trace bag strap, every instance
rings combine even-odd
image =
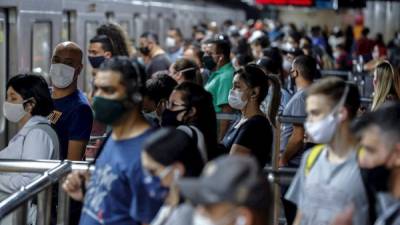
[[[27,130],[24,136],[23,137],[21,156],[21,160],[22,159],[24,151],[25,140],[27,135],[29,134],[29,132],[35,129],[39,129],[43,131],[50,136],[50,138],[54,146],[54,151],[50,151],[48,158],[51,159],[59,159],[60,151],[60,146],[59,139],[57,134],[51,125],[47,123],[42,123],[39,123],[27,128]]]
[[[325,145],[320,144],[322,145],[317,145],[313,147],[310,151],[310,153],[307,158],[306,160],[305,173],[306,177],[310,172],[311,170],[321,153],[325,146]]]
[[[94,159],[90,164],[93,165],[95,164],[100,155],[104,148],[106,143],[110,137],[112,133],[112,131],[111,131],[107,133],[105,139],[104,139],[99,147],[99,149],[97,151],[96,155]]]
[[[202,158],[204,163],[207,163],[208,159],[207,149],[205,143],[205,139],[203,134],[197,127],[190,125],[191,126],[184,125],[182,125],[176,128],[183,131],[187,134],[194,140]]]

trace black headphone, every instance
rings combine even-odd
[[[132,61],[131,64],[137,75],[136,82],[135,86],[133,88],[133,92],[129,97],[131,101],[135,104],[139,104],[143,99],[142,89],[144,84],[142,82],[142,74],[139,68],[138,62],[134,61]]]

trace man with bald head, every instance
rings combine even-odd
[[[89,139],[93,121],[92,111],[87,99],[77,87],[77,83],[78,77],[83,67],[82,62],[82,51],[76,43],[70,42],[64,42],[57,45],[53,53],[50,70],[50,77],[53,89],[52,96],[54,101],[55,109],[50,116],[50,121],[55,125],[60,141],[60,155],[61,159],[78,160],[82,160],[83,154]]]

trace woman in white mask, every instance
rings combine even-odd
[[[9,142],[8,146],[0,152],[0,159],[25,159],[29,160],[42,159],[58,159],[59,151],[59,145],[58,138],[56,133],[48,121],[47,117],[53,110],[53,104],[48,86],[45,80],[40,76],[28,74],[21,74],[13,77],[8,81],[6,97],[3,107],[3,114],[8,121],[16,124],[18,128],[18,132]],[[9,195],[17,191],[22,187],[30,183],[38,175],[26,173],[0,173],[0,199],[3,199]],[[1,222],[2,225],[7,224],[11,224],[11,215]],[[33,219],[31,214],[29,219]]]
[[[162,128],[151,136],[144,144],[144,150],[142,153],[142,164],[145,175],[144,182],[145,186],[151,197],[165,202],[150,225],[188,225],[191,221],[193,210],[192,206],[185,203],[177,186],[177,181],[182,177],[195,177],[199,176],[205,164],[199,151],[193,139],[191,138],[183,131],[172,128]]]
[[[273,137],[271,124],[275,125],[275,120],[280,102],[280,86],[278,78],[267,75],[259,65],[253,64],[249,64],[236,72],[233,81],[233,85],[228,98],[229,105],[233,108],[241,111],[241,117],[236,120],[228,131],[221,143],[230,151],[230,154],[241,154],[254,156],[258,162],[260,167],[264,167],[267,162],[270,161],[272,152],[272,143]],[[271,102],[267,116],[260,110],[260,105],[267,95],[270,84],[273,91],[271,98]]]

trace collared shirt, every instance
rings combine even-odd
[[[31,128],[39,124],[50,124],[46,117],[38,116],[33,116],[19,131],[10,141],[7,147],[0,152],[0,159],[26,159],[30,160],[43,159],[55,159],[55,144],[48,133],[42,129]],[[38,176],[38,174],[28,173],[0,173],[0,194],[10,194],[20,189],[21,187],[30,183],[34,177]]]
[[[211,74],[205,86],[205,89],[212,94],[213,100],[214,110],[215,108],[216,113],[222,112],[222,110],[220,106],[223,105],[228,104],[228,100],[229,92],[232,87],[233,83],[234,68],[231,63],[227,63],[216,71]]]
[[[177,51],[168,53],[168,56],[171,62],[174,63],[179,59],[183,57],[184,50],[183,47],[180,47]]]

